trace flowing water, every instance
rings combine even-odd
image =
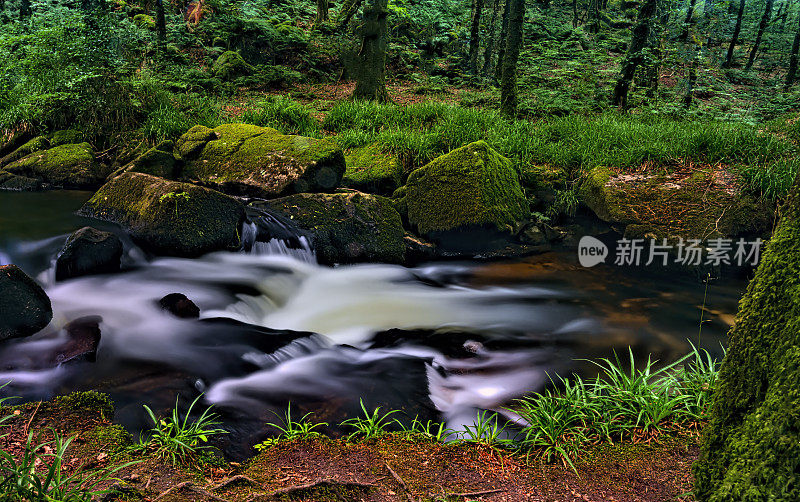
[[[359,412],[359,404],[402,409],[406,416],[446,420],[451,427],[471,424],[479,410],[500,410],[522,394],[547,387],[553,374],[591,373],[593,367],[583,359],[605,356],[631,347],[636,356],[672,360],[686,352],[689,338],[696,343],[702,305],[706,321],[698,343],[718,354],[746,283],[732,279],[713,281],[708,289],[694,277],[654,271],[623,271],[609,266],[581,269],[572,251],[553,252],[522,260],[498,262],[436,262],[412,268],[379,264],[331,267],[318,266],[305,236],[297,235],[291,248],[282,241],[256,242],[258,230],[253,224],[242,229],[248,252],[211,254],[197,259],[153,258],[126,241],[125,272],[55,283],[51,264],[69,232],[89,222],[72,214],[90,194],[79,192],[0,193],[0,264],[14,262],[44,283],[53,304],[54,318],[49,332],[0,346],[0,382],[12,381],[6,392],[32,399],[75,390],[96,389],[110,393],[117,404],[116,420],[134,431],[147,427],[142,403],[161,411],[169,409],[180,394],[183,405],[200,394],[221,413],[231,433],[222,446],[231,457],[240,458],[250,453],[249,446],[265,436],[265,425],[290,402],[299,413],[313,411],[317,420],[336,423]],[[86,314],[103,317],[97,361],[40,369],[26,363],[58,341],[58,328]],[[173,292],[185,294],[201,308],[201,319],[180,319],[159,308],[158,299]]]

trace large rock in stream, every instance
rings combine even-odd
[[[96,161],[93,149],[87,142],[77,144],[64,144],[47,149],[35,151],[4,166],[3,170],[16,175],[40,180],[55,186],[74,189],[91,189],[100,186],[108,175],[109,170]]]
[[[50,299],[38,283],[14,265],[0,266],[0,341],[15,337],[22,337],[34,334],[48,325],[53,315]]]
[[[391,201],[382,197],[349,190],[343,193],[327,194],[298,194],[266,202],[252,203],[256,207],[265,207],[288,216],[299,228],[311,232],[318,260],[324,264],[366,262],[402,263],[405,257],[406,244],[400,215],[394,208]]]
[[[196,125],[178,140],[176,147],[185,164],[180,177],[184,180],[212,187],[233,195],[248,195],[267,198],[301,192],[329,191],[337,186],[345,171],[345,159],[342,150],[331,140],[291,135],[284,135],[274,129],[244,124],[226,124],[213,129]]]
[[[190,184],[171,181],[145,174],[129,172],[114,178],[101,188],[80,210],[79,214],[117,223],[123,227],[139,245],[152,252],[163,255],[194,257],[212,251],[238,248],[240,244],[240,226],[245,217],[243,205],[236,199],[210,189]]]
[[[56,280],[60,281],[76,277],[93,274],[111,273],[119,271],[123,247],[121,240],[113,233],[101,231],[91,227],[84,227],[73,233],[67,240],[56,261]]]
[[[398,208],[407,214],[408,222],[417,229],[420,234],[436,239],[445,233],[460,232],[479,229],[511,234],[515,231],[518,224],[529,216],[529,206],[520,183],[519,177],[510,160],[502,156],[483,141],[479,141],[464,146],[438,158],[411,173],[406,184],[395,193]]]

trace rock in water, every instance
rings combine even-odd
[[[75,232],[69,237],[56,262],[56,280],[59,281],[84,275],[110,273],[119,271],[123,247],[121,240],[113,233],[101,231],[91,227],[85,227]]]
[[[195,318],[199,318],[200,311],[196,304],[183,294],[177,293],[173,293],[165,296],[159,302],[160,307],[177,317],[186,319]]]
[[[81,208],[80,214],[117,223],[127,230],[135,241],[144,248],[157,254],[176,256],[193,257],[212,251],[237,249],[240,244],[240,227],[244,217],[244,206],[235,199],[213,190],[190,184],[171,181],[140,173],[125,173],[108,182]]]
[[[0,266],[0,340],[31,335],[43,329],[52,319],[52,309],[50,300],[42,288],[30,277],[14,265]]]
[[[65,144],[54,147],[47,150],[37,151],[25,157],[10,163],[3,168],[13,174],[39,179],[56,186],[80,189],[95,188],[101,185],[110,172],[95,160],[93,148],[87,142],[77,144]]]
[[[236,195],[248,195],[268,198],[299,192],[311,192],[331,190],[337,186],[345,171],[345,161],[343,152],[333,141],[290,135],[284,135],[273,129],[244,124],[226,124],[212,130],[201,126],[193,127],[177,141],[177,149],[186,163],[180,177],[185,180],[216,188],[224,192]]]
[[[327,194],[298,194],[262,203],[254,203],[256,207],[263,205],[286,215],[299,227],[312,233],[315,248],[319,262],[328,264],[373,261],[392,263],[402,263],[405,257],[404,231],[401,218],[389,200],[382,197],[353,191],[343,193]]]
[[[736,323],[730,332],[728,350],[714,387],[708,425],[704,429],[700,456],[694,467],[695,478],[694,495],[699,501],[717,501],[770,500],[793,501],[800,500],[800,472],[797,467],[800,456],[800,387],[797,382],[800,377],[800,176],[795,182],[793,191],[783,208],[781,220],[741,301]]]
[[[511,162],[481,140],[464,146],[438,158],[411,173],[406,184],[395,193],[401,211],[407,212],[408,221],[423,235],[432,236],[438,232],[445,232],[484,228],[511,234],[519,222],[529,216],[529,207],[517,174]]]

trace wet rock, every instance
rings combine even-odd
[[[108,175],[110,171],[95,160],[93,148],[87,142],[78,144],[65,144],[45,150],[37,151],[25,157],[5,165],[5,170],[11,173],[38,179],[57,186],[76,189],[89,189],[99,187]]]
[[[0,171],[0,190],[19,191],[40,191],[46,189],[46,184],[37,179],[12,174],[5,171]]]
[[[240,227],[244,217],[244,206],[235,199],[213,190],[190,184],[175,182],[140,173],[125,173],[107,182],[81,209],[79,214],[117,223],[123,227],[140,246],[156,254],[192,257],[213,251],[238,249],[240,243]]]
[[[200,311],[198,307],[189,298],[182,294],[178,293],[173,293],[165,296],[159,302],[160,307],[177,317],[187,319],[199,317]]]
[[[42,136],[38,136],[28,141],[12,152],[0,158],[0,166],[3,166],[15,161],[23,158],[35,152],[48,149],[51,145],[48,139]]]
[[[86,316],[72,321],[63,327],[64,330],[67,334],[67,338],[63,345],[57,348],[51,358],[52,363],[60,364],[84,360],[93,363],[96,359],[96,354],[101,338],[101,332],[99,326],[103,319],[99,316]]]
[[[73,233],[68,239],[58,257],[56,263],[56,280],[60,281],[85,275],[111,273],[119,271],[123,247],[121,240],[113,233],[101,231],[91,227],[84,227]]]
[[[174,145],[172,141],[164,141],[139,156],[131,162],[131,164],[125,167],[123,171],[138,172],[148,174],[164,178],[174,178],[177,163],[172,152]]]
[[[311,233],[318,259],[321,263],[330,264],[336,263],[373,262],[402,263],[405,257],[406,244],[404,240],[405,234],[400,216],[389,200],[382,197],[354,191],[348,191],[343,193],[327,194],[299,194],[266,202],[253,203],[255,207],[266,206],[287,216],[300,228]]]
[[[274,129],[244,124],[226,124],[211,130],[199,126],[191,129],[177,141],[177,148],[186,162],[179,177],[184,180],[215,188],[234,195],[248,195],[267,198],[301,192],[330,191],[338,185],[345,171],[345,159],[342,150],[331,140],[281,134]]]
[[[42,288],[30,277],[14,265],[0,266],[0,320],[0,340],[31,335],[43,329],[52,320],[52,309],[50,300]]]
[[[547,236],[545,234],[536,224],[529,224],[521,231],[518,237],[522,243],[533,245],[542,245],[548,242]]]
[[[394,194],[399,212],[406,214],[409,224],[416,228],[419,234],[436,241],[440,240],[448,233],[462,233],[474,229],[513,234],[519,222],[527,218],[529,214],[529,205],[519,181],[519,177],[509,160],[498,153],[481,140],[467,145],[440,157],[410,174],[407,183]]]

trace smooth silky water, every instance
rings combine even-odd
[[[691,276],[647,270],[626,271],[610,266],[580,268],[573,251],[553,252],[520,260],[493,262],[435,262],[412,268],[382,264],[330,267],[318,266],[306,239],[300,236],[291,248],[281,241],[251,242],[249,252],[211,254],[197,259],[151,258],[127,240],[123,273],[55,282],[51,264],[70,232],[89,223],[107,229],[112,227],[73,215],[90,194],[84,192],[0,193],[0,263],[15,263],[44,284],[55,310],[51,329],[30,338],[8,342],[0,349],[0,382],[12,382],[3,392],[34,400],[77,390],[96,389],[110,394],[118,407],[115,420],[134,432],[148,427],[142,403],[166,413],[180,394],[183,406],[203,392],[205,404],[214,404],[230,431],[220,445],[232,459],[251,455],[250,445],[266,437],[265,422],[275,422],[290,401],[298,416],[312,410],[315,420],[335,423],[360,413],[359,399],[369,408],[402,409],[407,417],[443,420],[455,429],[472,422],[481,410],[500,410],[527,392],[544,389],[557,374],[591,374],[593,366],[584,359],[611,356],[615,350],[625,357],[630,346],[637,357],[671,361],[687,352],[690,340],[718,354],[746,283],[742,278],[713,281],[706,294],[704,283]],[[27,362],[56,343],[58,329],[70,320],[89,315],[101,316],[101,340],[96,361],[42,369],[32,368]],[[159,308],[158,300],[169,293],[184,293],[200,307],[201,319],[180,319]],[[257,232],[253,225],[243,228],[243,238],[253,241]],[[703,333],[698,330],[705,295]]]

